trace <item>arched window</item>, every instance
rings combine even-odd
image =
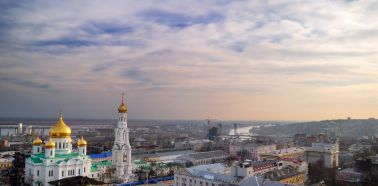
[[[52,150],[50,150],[50,156],[54,155],[53,154]]]
[[[39,176],[39,170],[37,170],[37,176]]]

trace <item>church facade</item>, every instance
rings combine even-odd
[[[73,149],[73,142],[71,138],[71,128],[63,121],[63,117],[61,114],[58,121],[54,126],[50,128],[49,135],[49,140],[42,141],[40,138],[34,139],[31,156],[26,159],[25,164],[25,182],[31,185],[40,186],[44,185],[45,186],[50,184],[48,182],[70,177],[81,176],[97,179],[100,179],[105,170],[112,168],[115,170],[114,175],[116,182],[127,182],[132,174],[131,151],[131,147],[129,143],[129,130],[127,127],[127,108],[122,98],[122,102],[118,109],[118,123],[115,132],[115,140],[112,152],[112,161],[93,162],[91,158],[87,154],[87,142],[83,137],[77,140],[77,149]]]

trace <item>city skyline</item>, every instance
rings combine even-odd
[[[129,108],[129,119],[195,119],[214,118],[222,120],[317,120],[343,118],[367,118],[377,116],[378,110],[378,49],[374,45],[378,39],[378,10],[378,3],[362,1],[315,1],[311,2],[291,1],[261,1],[257,2],[239,1],[113,1],[105,5],[102,1],[79,2],[75,1],[54,2],[34,1],[5,1],[0,3],[0,10],[3,14],[0,19],[0,117],[26,117],[57,118],[61,109],[67,118],[112,118],[121,99],[122,92],[126,92],[126,102]]]

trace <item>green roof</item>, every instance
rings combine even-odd
[[[79,153],[75,152],[72,152],[68,154],[57,154],[56,152],[55,157],[55,158],[64,159],[69,158],[69,159],[79,156]],[[40,153],[38,154],[33,154],[33,155],[43,159],[46,158],[45,155],[45,153]]]
[[[35,163],[43,163],[43,162],[40,158],[36,157],[31,157],[32,162]]]
[[[63,159],[58,161],[57,160],[57,165],[58,164],[64,161],[66,162],[73,158],[80,156],[78,155],[80,154],[76,152],[72,152],[68,154],[55,154],[54,160],[55,159]],[[42,159],[47,159],[45,155],[45,153],[41,153],[37,154],[33,154],[31,158],[31,159],[33,162],[34,163],[41,163],[43,162]]]
[[[99,167],[110,166],[112,166],[112,162],[110,161],[101,161],[99,162],[92,162],[91,171],[91,172],[95,172],[97,171]]]

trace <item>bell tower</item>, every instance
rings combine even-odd
[[[129,141],[129,130],[127,124],[127,107],[124,100],[124,93],[122,96],[122,101],[119,107],[118,108],[118,121],[117,125],[115,129],[115,139],[112,151],[112,163],[116,171],[115,170],[115,175],[119,181],[123,182],[127,182],[129,178],[132,174],[131,151],[131,147]]]

